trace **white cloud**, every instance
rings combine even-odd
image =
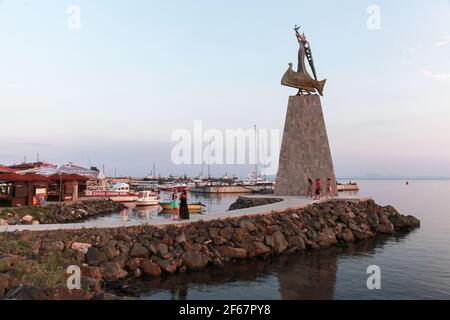
[[[436,42],[435,41],[435,46],[440,47],[446,46],[450,44],[450,35],[448,35],[443,38],[443,39]]]
[[[450,78],[450,73],[434,73],[430,71],[426,70],[422,70],[422,75],[428,78],[430,78],[436,81],[442,81],[449,80]]]

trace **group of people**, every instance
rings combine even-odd
[[[322,188],[321,179],[319,178],[316,179],[315,184],[311,178],[308,179],[308,184],[307,197],[309,198],[313,198],[316,200],[320,200],[322,196]],[[333,198],[333,192],[332,187],[331,178],[328,178],[327,180],[325,193],[325,197],[328,198]],[[315,192],[313,196],[313,193],[313,189],[315,189]]]
[[[187,191],[185,190],[184,189],[179,197],[177,191],[174,191],[172,194],[171,206],[173,211],[173,220],[189,220],[190,218],[188,203],[188,198]]]

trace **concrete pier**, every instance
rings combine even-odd
[[[269,191],[273,191],[273,185],[249,185],[247,186],[214,186],[196,187],[191,189],[191,192],[196,193],[213,194],[248,193]]]
[[[218,213],[199,215],[191,215],[191,220],[179,221],[175,221],[168,219],[162,219],[135,221],[119,221],[97,222],[63,224],[39,225],[20,225],[0,226],[0,232],[33,231],[71,230],[97,229],[121,228],[126,227],[143,226],[147,225],[159,227],[164,227],[170,225],[183,225],[199,221],[204,221],[221,220],[231,218],[249,216],[266,215],[274,213],[279,213],[303,208],[311,204],[335,200],[346,201],[350,200],[359,201],[365,201],[371,198],[350,197],[346,197],[330,199],[315,200],[303,197],[286,196],[288,197],[275,197],[284,199],[283,201],[263,206],[254,207],[232,211],[226,211]],[[270,198],[270,196],[248,196],[250,197]]]

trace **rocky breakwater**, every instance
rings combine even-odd
[[[273,198],[260,198],[242,197],[238,197],[238,199],[232,204],[230,206],[228,210],[231,211],[242,209],[259,206],[267,205],[283,201],[283,199]]]
[[[29,279],[20,277],[27,272],[18,272],[15,266],[25,264],[38,269],[52,264],[47,261],[51,256],[65,258],[58,264],[63,272],[66,265],[75,264],[81,267],[83,289],[91,293],[90,297],[99,297],[103,288],[112,286],[127,294],[131,292],[128,281],[143,277],[154,278],[203,269],[207,267],[220,267],[226,264],[243,263],[255,259],[268,259],[276,255],[296,253],[300,254],[306,250],[316,250],[336,245],[362,241],[380,234],[392,234],[398,231],[409,230],[420,226],[420,221],[413,217],[401,215],[392,206],[382,207],[371,201],[332,201],[312,205],[300,210],[256,216],[192,223],[187,225],[169,226],[162,228],[146,226],[129,228],[98,230],[88,230],[57,232],[23,233],[3,235],[4,239],[0,243],[0,252],[5,258],[0,261],[2,277],[7,279],[0,283],[0,292],[8,298],[18,298],[14,287],[21,283],[24,287],[32,285]],[[51,277],[63,280],[63,275]],[[42,275],[48,278],[49,269]],[[59,282],[50,282],[53,286]]]
[[[72,223],[82,221],[91,217],[124,210],[127,207],[121,203],[115,202],[111,200],[91,200],[80,203],[68,205],[64,204],[52,204],[44,206],[22,207],[0,210],[0,225],[48,224]]]

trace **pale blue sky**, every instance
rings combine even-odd
[[[161,172],[198,174],[199,167],[177,167],[170,163],[171,133],[175,128],[191,129],[195,120],[201,120],[206,128],[251,128],[255,123],[261,128],[282,129],[289,95],[296,92],[279,84],[289,61],[296,63],[297,45],[292,29],[294,24],[300,24],[310,40],[319,77],[328,79],[323,104],[337,176],[352,176],[370,173],[407,175],[450,175],[450,0],[423,1],[400,0],[378,1],[351,0],[341,1],[213,1],[199,0],[195,1],[41,0],[0,0],[0,164],[20,162],[25,154],[32,160],[38,151],[42,159],[57,163],[72,161],[84,164],[106,165],[107,171],[117,168],[122,174],[143,175],[149,173],[153,161]],[[71,31],[66,28],[67,8],[71,3],[81,7],[81,31]],[[377,4],[381,9],[381,30],[369,30],[366,25],[368,5]],[[228,172],[245,173],[249,168],[228,168]],[[214,167],[212,171],[217,174],[224,173],[225,167]]]

